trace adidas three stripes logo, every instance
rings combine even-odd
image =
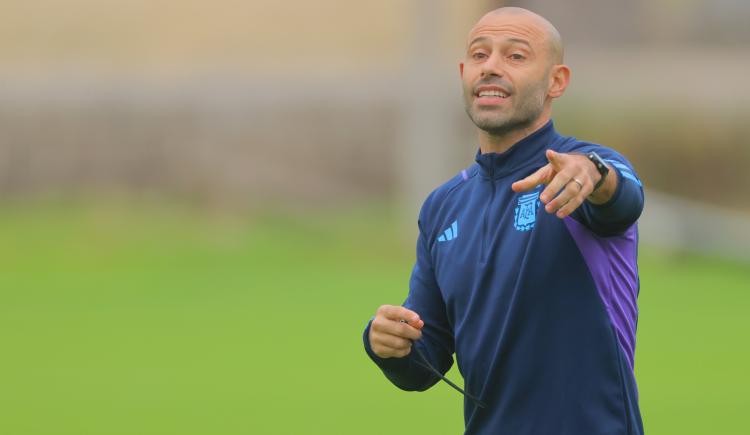
[[[438,242],[443,242],[452,240],[457,238],[458,232],[457,221],[454,221],[449,228],[443,231],[442,235],[437,238]]]

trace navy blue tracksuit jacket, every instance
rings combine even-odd
[[[424,321],[423,336],[415,344],[443,374],[452,366],[454,353],[467,390],[487,404],[484,410],[465,398],[465,433],[475,435],[643,435],[633,368],[639,285],[637,266],[637,220],[643,208],[643,188],[630,163],[621,155],[606,147],[559,135],[550,122],[503,153],[477,154],[476,162],[430,194],[420,212],[416,262],[410,280],[410,288],[404,306],[418,313]],[[544,155],[547,148],[563,153],[595,151],[615,169],[608,175],[618,177],[618,188],[609,202],[598,206],[587,202],[564,220],[545,212],[538,199],[544,185],[525,193],[514,193],[509,186],[548,163]],[[378,358],[369,346],[369,323],[364,332],[365,350],[390,381],[403,390],[426,390],[440,379],[421,366],[415,351],[403,358]]]

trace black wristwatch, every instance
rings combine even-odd
[[[594,192],[604,183],[605,179],[609,172],[609,168],[601,157],[595,152],[592,151],[587,154],[587,158],[594,164],[601,177],[594,187],[592,193]]]

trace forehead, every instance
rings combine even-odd
[[[534,48],[543,47],[547,42],[549,38],[548,32],[544,24],[534,17],[529,15],[521,14],[488,14],[481,18],[471,30],[468,37],[467,45],[471,44],[474,39],[481,37],[485,37],[502,39],[513,38],[525,40]]]

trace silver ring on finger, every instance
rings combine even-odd
[[[570,180],[572,181],[579,185],[579,191],[583,189],[584,186],[583,183],[574,177]]]

